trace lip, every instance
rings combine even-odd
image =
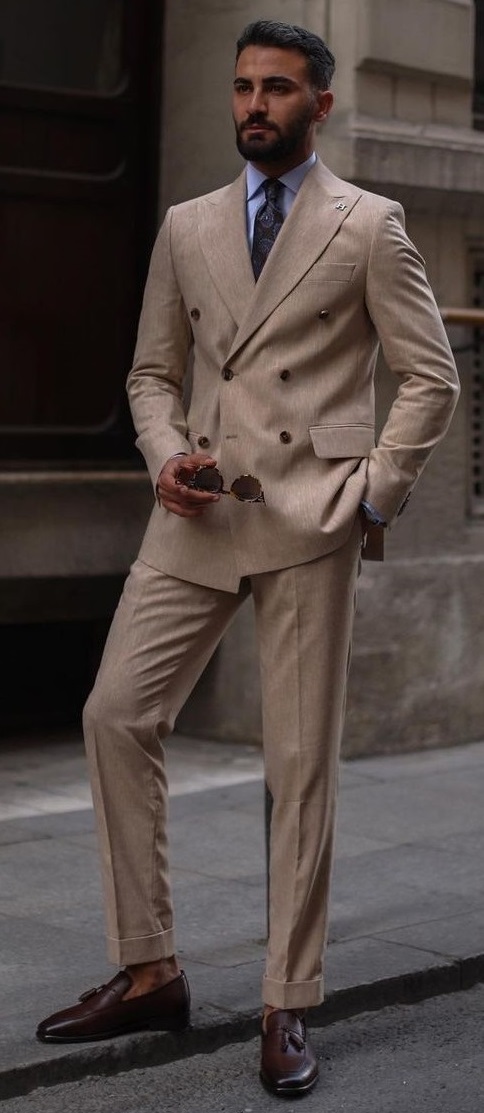
[[[250,134],[265,133],[272,130],[271,128],[264,125],[246,125],[243,130]]]

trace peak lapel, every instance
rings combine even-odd
[[[199,235],[202,249],[210,274],[221,297],[238,327],[252,296],[255,285],[248,246],[246,224],[246,177],[244,171],[234,183],[200,200]]]
[[[231,359],[296,285],[330,243],[361,195],[359,190],[349,184],[338,179],[318,161],[305,178],[289,215],[284,223],[256,285],[252,287],[252,295],[245,307],[245,312],[241,318],[238,331],[227,359]]]

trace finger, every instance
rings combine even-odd
[[[216,466],[216,461],[213,457],[205,455],[199,453],[179,458],[170,462],[171,466],[167,470],[168,474],[176,477],[183,472],[193,475],[200,467],[211,467]]]
[[[168,498],[172,501],[182,504],[189,505],[198,505],[209,504],[219,500],[219,496],[217,493],[202,491],[179,484],[176,481],[165,479],[158,486],[159,495],[163,498]]]
[[[162,485],[168,483],[173,486],[179,473],[183,469],[187,469],[191,473],[196,471],[203,463],[213,467],[216,463],[215,458],[199,453],[197,454],[185,455],[178,457],[173,457],[166,462],[158,477],[157,488],[161,488]]]
[[[219,495],[195,491],[182,487],[176,487],[174,491],[167,489],[160,488],[157,496],[159,503],[172,511],[174,507],[181,511],[195,511],[200,514],[211,503],[219,501]]]
[[[215,466],[217,462],[216,459],[207,454],[199,453],[194,453],[179,459],[180,466],[187,465],[194,468],[202,466]]]
[[[180,501],[187,505],[207,505],[219,501],[220,496],[216,493],[201,491],[182,486],[177,489],[180,493]],[[170,495],[173,499],[177,501],[174,496]]]
[[[196,515],[203,514],[207,509],[207,505],[198,501],[187,499],[179,499],[181,498],[172,499],[170,495],[166,495],[160,501],[163,506],[172,513],[179,514],[184,518],[191,518]]]
[[[193,518],[201,516],[204,512],[203,509],[190,508],[190,509],[182,507],[174,503],[161,503],[167,511],[183,518]]]

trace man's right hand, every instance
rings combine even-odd
[[[218,501],[220,496],[209,492],[197,491],[176,482],[180,468],[189,469],[195,472],[200,465],[216,466],[216,460],[210,456],[202,453],[195,453],[170,458],[163,467],[158,478],[156,488],[156,496],[159,504],[169,511],[183,517],[193,517],[200,516],[209,505]]]

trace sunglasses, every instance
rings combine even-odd
[[[239,501],[253,503],[265,503],[262,487],[260,481],[251,475],[242,475],[235,479],[229,489],[225,489],[223,477],[217,468],[209,465],[201,465],[194,471],[188,468],[181,467],[176,478],[176,482],[191,489],[205,492],[230,495]]]

